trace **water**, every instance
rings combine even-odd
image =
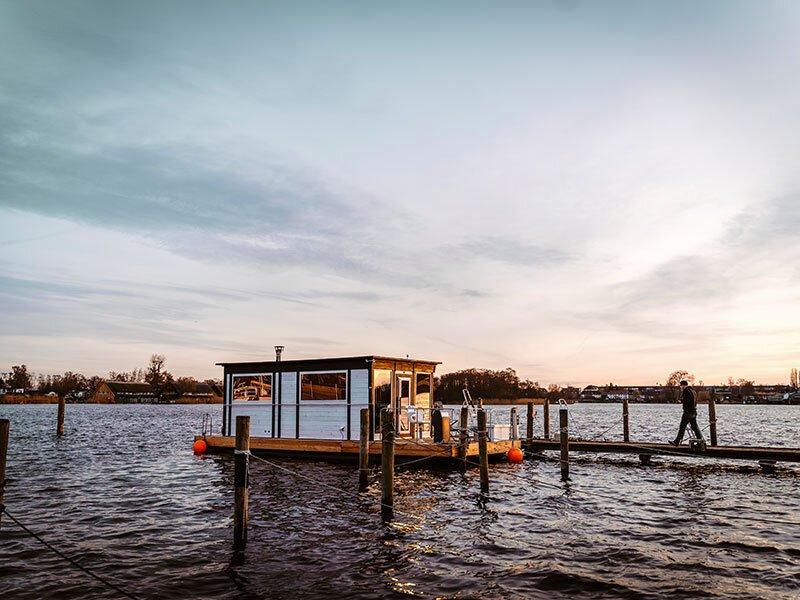
[[[575,455],[569,484],[560,483],[557,463],[528,461],[520,465],[491,465],[491,498],[483,504],[478,495],[478,471],[398,470],[396,507],[402,512],[389,527],[380,523],[377,484],[359,499],[321,486],[321,482],[353,491],[358,479],[353,465],[294,459],[269,459],[311,479],[301,479],[254,460],[251,470],[251,518],[248,547],[242,561],[231,561],[232,463],[229,457],[194,457],[189,449],[204,412],[220,415],[220,406],[112,406],[68,405],[65,438],[54,438],[56,406],[0,406],[0,415],[13,421],[6,500],[9,511],[63,550],[140,598],[404,598],[667,598],[797,598],[800,591],[800,526],[762,521],[800,521],[800,467],[783,467],[774,475],[758,474],[752,463],[659,459],[654,467],[639,467],[636,457]],[[118,597],[43,548],[4,517],[0,534],[0,599],[111,598]],[[718,406],[721,443],[800,445],[799,407],[727,406]],[[663,441],[673,435],[680,409],[676,406],[630,405],[633,439]],[[580,405],[571,407],[571,428],[590,438],[619,421],[620,405]],[[607,435],[620,437],[621,424]]]

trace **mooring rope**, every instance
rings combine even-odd
[[[116,584],[101,576],[95,573],[58,549],[29,528],[7,510],[5,506],[0,503],[0,512],[5,514],[18,526],[43,545],[61,558],[99,582],[123,596],[132,600],[139,600],[137,596],[126,591]]]
[[[352,497],[360,499],[364,496],[361,494],[350,491],[327,483],[302,474],[298,472],[253,454],[250,452],[240,451],[251,457],[272,467],[300,478]],[[396,513],[412,518],[424,521],[424,517],[396,509],[394,506],[380,502],[380,506],[391,509]]]

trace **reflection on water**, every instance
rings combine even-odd
[[[528,461],[520,465],[492,464],[490,500],[480,503],[477,472],[442,469],[400,470],[396,478],[397,520],[385,525],[380,520],[378,482],[359,499],[316,485],[254,460],[251,464],[251,519],[248,546],[238,565],[231,562],[232,462],[228,457],[194,457],[189,449],[204,412],[218,413],[219,407],[177,406],[68,406],[66,438],[54,437],[55,406],[1,406],[0,416],[13,420],[6,501],[10,511],[77,558],[142,598],[315,598],[338,597],[380,598],[635,597],[796,598],[800,579],[800,528],[786,524],[727,518],[726,513],[751,519],[800,520],[800,471],[785,467],[769,477],[731,463],[662,458],[652,467],[639,467],[636,457],[575,455],[569,484],[560,483],[557,463]],[[0,598],[111,598],[115,596],[38,545],[5,519],[0,534]],[[796,407],[719,406],[720,438],[726,443],[800,445]],[[634,439],[663,441],[677,427],[679,407],[631,405],[631,428]],[[356,491],[357,473],[352,465],[293,459],[270,459],[324,484]],[[587,437],[598,434],[619,418],[619,405],[577,405],[571,408],[570,425]]]

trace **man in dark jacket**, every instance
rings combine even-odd
[[[676,440],[671,440],[670,444],[677,446],[682,442],[687,425],[690,425],[695,435],[698,439],[703,439],[702,434],[697,423],[697,410],[696,393],[689,385],[687,381],[683,380],[680,382],[683,413],[678,433]]]

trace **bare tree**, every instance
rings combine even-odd
[[[667,381],[666,385],[671,387],[675,387],[679,385],[680,381],[685,380],[690,383],[694,383],[695,379],[695,375],[690,373],[685,370],[676,370],[669,375]]]
[[[163,355],[153,354],[150,358],[150,362],[144,378],[146,382],[150,384],[153,388],[157,397],[161,398],[166,384],[172,381],[172,376],[169,372],[165,370],[165,364],[166,360]]]
[[[793,368],[791,369],[790,378],[790,386],[796,389],[797,388],[799,383],[798,378],[798,370],[797,368]]]

